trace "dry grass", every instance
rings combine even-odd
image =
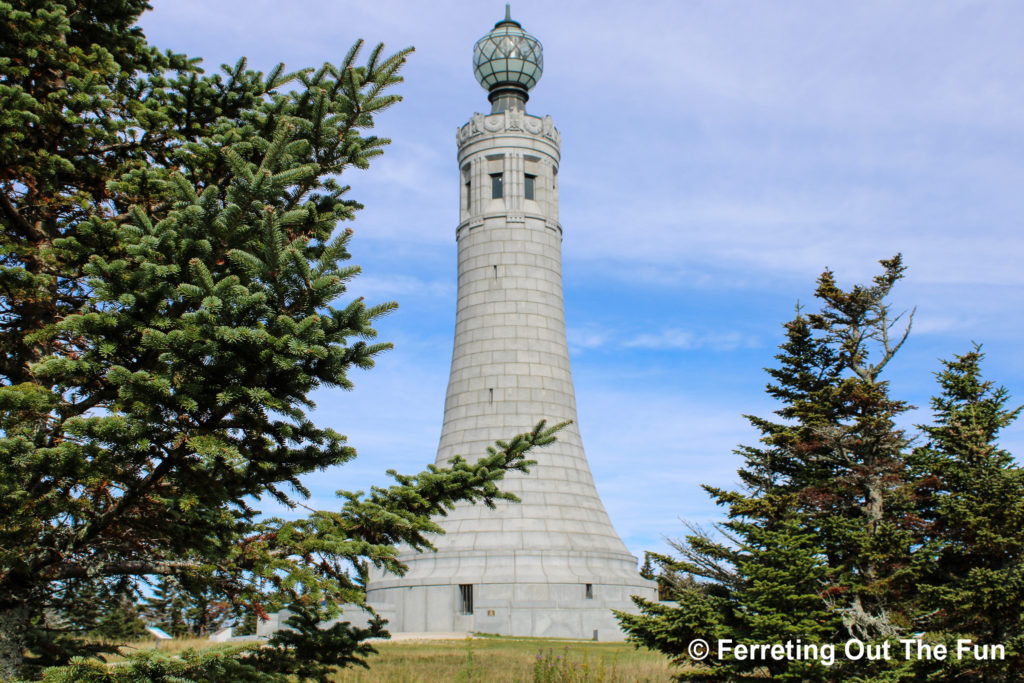
[[[380,653],[367,659],[370,669],[354,668],[339,672],[333,680],[339,682],[353,682],[436,683],[440,681],[463,683],[501,683],[547,681],[622,683],[663,682],[672,680],[667,657],[645,650],[637,650],[625,643],[609,643],[553,641],[544,639],[478,638],[458,641],[422,641],[382,642],[377,647]]]
[[[126,656],[138,651],[156,649],[162,652],[175,653],[190,649],[201,650],[217,644],[206,637],[198,637],[194,638],[177,638],[170,640],[158,641],[152,638],[134,641],[119,648],[120,656],[112,654],[104,656],[105,660],[109,662],[119,661]]]
[[[340,671],[331,679],[339,683],[503,683],[539,681],[545,683],[663,683],[671,680],[671,672],[667,658],[660,654],[636,649],[629,644],[522,638],[485,637],[472,639],[381,642],[374,644],[379,653],[368,658],[369,670],[358,667]],[[216,644],[204,637],[160,642],[160,651],[175,653],[191,648],[201,650]],[[148,639],[134,642],[120,649],[122,655],[155,647],[155,640]],[[111,663],[123,658],[114,654],[104,658]]]

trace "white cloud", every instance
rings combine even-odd
[[[354,280],[350,289],[352,293],[365,297],[370,300],[407,295],[431,297],[452,297],[455,291],[455,283],[450,280],[426,280],[417,277],[397,274],[390,274],[386,276],[371,275],[360,275],[358,279]]]
[[[695,334],[689,331],[680,329],[667,329],[655,334],[640,334],[626,341],[621,345],[627,348],[635,348],[659,350],[675,349],[686,350],[705,348],[717,351],[728,351],[740,348],[753,348],[759,345],[756,338],[736,332]]]
[[[552,62],[559,57],[570,72],[550,70],[566,82],[620,99],[625,93],[633,107],[701,112],[719,114],[754,109],[758,114],[807,121],[835,118],[856,124],[892,125],[893,120],[983,122],[1020,126],[1012,105],[1021,101],[1017,87],[1023,68],[1012,26],[1021,20],[1021,8],[1012,4],[877,2],[835,4],[825,13],[816,2],[762,4],[646,2],[641,11],[623,12],[618,4],[590,4],[584,13],[569,5],[556,19],[574,23],[573,32],[558,32]]]
[[[594,349],[602,347],[606,345],[610,342],[612,336],[611,332],[593,325],[587,325],[581,328],[575,327],[568,327],[566,331],[568,343],[571,351],[577,352],[587,349]]]
[[[570,328],[567,333],[571,351],[604,348],[658,350],[689,350],[704,349],[714,351],[730,351],[743,348],[755,348],[761,345],[760,341],[754,336],[735,331],[718,332],[714,331],[697,332],[678,328],[667,328],[656,332],[624,336],[594,325],[588,325],[582,328]]]

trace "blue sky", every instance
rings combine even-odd
[[[846,287],[876,274],[878,260],[902,251],[909,269],[893,300],[894,308],[917,310],[910,340],[888,369],[893,395],[919,406],[905,423],[926,421],[938,360],[984,343],[987,374],[1024,402],[1024,269],[1024,45],[1020,40],[1024,4],[1007,0],[926,2],[887,0],[849,2],[689,0],[624,3],[519,0],[512,15],[544,44],[545,71],[527,106],[531,114],[551,114],[563,137],[560,183],[566,316],[582,436],[600,494],[620,535],[636,555],[684,532],[680,519],[704,524],[720,516],[699,485],[734,486],[737,444],[757,441],[742,414],[766,415],[774,408],[762,391],[782,330],[798,301],[811,306],[815,277],[828,266]],[[340,60],[357,37],[389,48],[416,47],[399,90],[405,100],[378,118],[377,131],[394,142],[370,170],[346,175],[353,196],[367,206],[354,224],[353,260],[365,270],[352,291],[373,301],[397,300],[401,308],[377,327],[395,346],[371,372],[355,374],[355,392],[318,392],[316,418],[346,434],[361,454],[356,462],[308,479],[317,507],[331,507],[333,491],[385,483],[386,468],[412,473],[433,460],[440,431],[454,327],[458,186],[455,128],[489,106],[471,71],[471,46],[504,14],[501,2],[190,0],[158,1],[141,22],[152,44],[203,57],[208,71],[243,56],[263,70],[283,60],[292,69]],[[1019,456],[1024,452],[1024,425],[1014,425],[1001,442]]]

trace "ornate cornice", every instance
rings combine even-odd
[[[457,143],[461,146],[472,138],[481,135],[500,133],[524,133],[534,135],[551,140],[556,147],[560,147],[561,138],[550,116],[546,114],[543,118],[526,114],[520,110],[508,109],[501,113],[487,115],[475,113],[469,122],[460,127],[457,131]]]

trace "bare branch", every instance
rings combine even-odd
[[[193,561],[143,561],[123,561],[97,565],[93,563],[85,564],[70,564],[59,567],[54,578],[59,579],[83,578],[98,576],[132,576],[155,575],[174,575],[189,572],[194,572],[202,567],[201,563]]]
[[[45,238],[45,235],[31,225],[18,211],[13,205],[5,192],[0,192],[0,208],[5,216],[14,224],[25,237],[35,240],[41,240]]]

